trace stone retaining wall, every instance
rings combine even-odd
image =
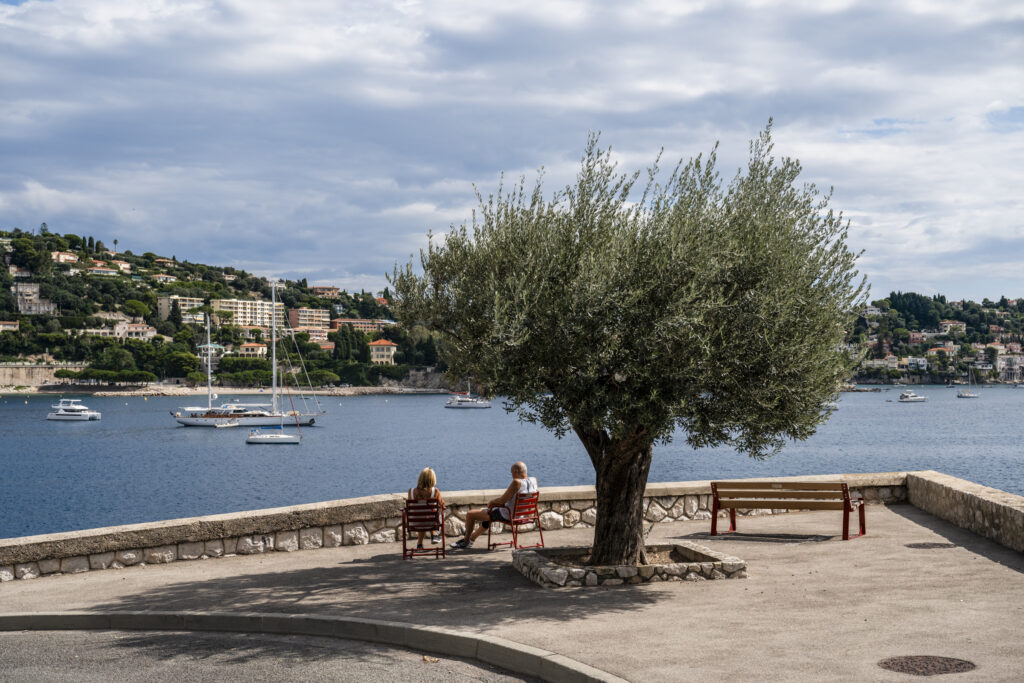
[[[394,542],[401,539],[401,513],[405,494],[391,494],[288,507],[0,540],[0,581],[104,569],[280,551],[286,552],[362,544]],[[710,484],[706,481],[648,484],[644,501],[645,519],[652,523],[710,519]],[[539,508],[543,530],[593,527],[597,513],[594,486],[542,487]],[[776,478],[806,480],[845,481],[869,502],[893,503],[906,501],[906,472],[836,475]],[[465,513],[502,494],[503,490],[446,492],[444,496],[447,503],[446,533],[450,539],[463,534]],[[768,514],[785,511],[757,510],[743,514]],[[499,524],[493,531],[502,532]]]
[[[907,485],[909,501],[915,506],[940,518],[1020,552],[1024,552],[1024,497],[933,471],[908,472]]]
[[[641,565],[600,566],[582,565],[579,560],[590,553],[590,548],[540,548],[513,550],[513,567],[533,582],[545,588],[628,585],[666,581],[699,581],[734,578],[746,578],[746,563],[739,558],[725,554],[693,542],[684,540],[671,544],[647,546],[648,551],[673,551],[678,559],[672,562]],[[567,566],[552,558],[559,556],[581,566]]]

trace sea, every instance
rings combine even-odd
[[[444,395],[380,395],[319,398],[326,414],[313,427],[303,428],[301,445],[246,445],[247,429],[179,427],[169,412],[184,404],[196,405],[197,397],[77,397],[103,415],[99,422],[57,422],[44,419],[58,395],[0,395],[0,538],[5,538],[283,506],[407,491],[423,467],[434,467],[441,491],[505,487],[511,462],[523,459],[542,485],[593,485],[594,471],[585,450],[572,433],[562,439],[503,410],[499,398],[489,410],[446,410]],[[669,444],[655,446],[651,482],[932,469],[1024,496],[1024,448],[1021,443],[1024,390],[1008,386],[982,387],[978,399],[957,399],[955,390],[939,386],[913,387],[929,399],[923,403],[898,403],[899,388],[840,394],[837,408],[811,439],[787,444],[776,456],[759,461],[724,447],[694,450],[681,433]]]

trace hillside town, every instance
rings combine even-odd
[[[925,382],[957,383],[970,381],[1018,383],[1024,380],[1024,355],[1022,351],[1022,332],[1024,328],[1024,299],[983,300],[980,304],[972,301],[948,301],[942,296],[927,297],[912,293],[893,293],[889,297],[866,306],[857,322],[850,346],[851,350],[865,354],[854,379],[864,382],[907,380]]]
[[[436,339],[423,329],[403,330],[392,321],[387,292],[350,294],[336,286],[285,281],[279,303],[271,304],[268,281],[234,268],[191,263],[152,253],[120,252],[91,237],[50,233],[44,224],[38,232],[1,231],[0,246],[4,266],[0,277],[0,363],[63,364],[54,377],[63,381],[129,383],[204,381],[206,358],[223,385],[257,385],[269,378],[268,343],[273,319],[293,346],[281,353],[301,352],[309,361],[315,383],[371,386],[384,377],[401,380],[411,368],[438,366]],[[873,301],[860,312],[847,343],[848,351],[863,358],[852,381],[870,383],[901,381],[955,383],[970,381],[1020,383],[1024,378],[1024,299],[948,301],[944,297],[894,292],[887,298]],[[210,345],[203,343],[207,316],[213,329]]]
[[[0,363],[7,366],[29,363],[54,367],[53,378],[58,381],[91,384],[205,383],[207,361],[220,384],[230,386],[259,386],[270,382],[269,346],[272,324],[278,328],[279,357],[302,356],[312,384],[328,386],[337,385],[372,386],[385,379],[402,380],[411,369],[437,366],[438,356],[434,337],[422,329],[405,330],[393,323],[387,291],[350,293],[336,286],[286,281],[279,286],[277,303],[271,303],[269,282],[239,269],[190,263],[152,253],[120,252],[91,237],[50,233],[44,224],[38,232],[0,231]],[[206,343],[208,319],[210,342]]]

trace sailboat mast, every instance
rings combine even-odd
[[[206,353],[208,401],[208,410],[212,410],[212,351],[210,333],[210,316],[206,313]]]
[[[275,414],[278,410],[277,401],[277,374],[276,349],[276,281],[271,283],[272,297],[272,307],[271,311],[272,323],[272,333],[271,337],[272,353],[272,410]]]

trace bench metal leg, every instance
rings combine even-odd
[[[857,538],[866,534],[866,524],[865,505],[862,503],[858,505],[859,529],[859,533],[851,538]],[[843,540],[849,540],[851,537],[849,533],[849,520],[851,508],[844,506],[843,515]]]

